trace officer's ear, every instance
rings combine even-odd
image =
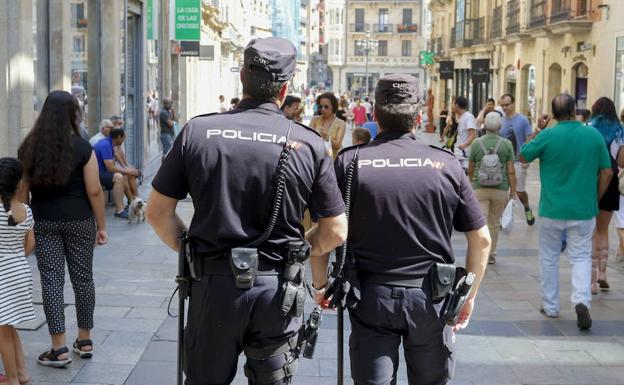
[[[289,83],[285,82],[280,89],[279,96],[278,94],[278,99],[280,106],[282,105],[288,93],[288,84]]]

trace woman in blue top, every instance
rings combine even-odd
[[[618,188],[618,167],[624,167],[624,151],[620,151],[624,143],[624,128],[619,121],[613,101],[606,97],[601,97],[593,104],[589,125],[597,129],[602,135],[611,157],[614,176],[599,203],[599,213],[596,219],[596,226],[593,238],[592,267],[592,284],[591,288],[592,294],[597,294],[599,288],[605,290],[609,288],[606,275],[606,271],[609,252],[608,230],[613,211],[619,210],[619,202],[620,194]]]

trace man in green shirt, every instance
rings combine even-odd
[[[559,298],[558,267],[562,235],[566,232],[570,262],[572,269],[572,288],[571,301],[577,315],[577,326],[581,329],[590,329],[592,322],[589,312],[590,302],[592,236],[598,211],[598,202],[604,193],[612,177],[611,162],[602,137],[598,131],[575,120],[575,99],[567,94],[561,94],[552,100],[552,110],[554,117],[559,123],[551,128],[541,131],[521,148],[520,162],[527,163],[540,158],[541,195],[539,208],[540,222],[539,241],[540,275],[543,306],[540,311],[550,317],[557,317],[560,309]],[[549,120],[548,116],[542,116],[537,124],[540,129],[546,127]]]

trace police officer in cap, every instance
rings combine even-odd
[[[247,357],[245,372],[250,384],[289,384],[298,362],[293,352],[302,318],[304,272],[293,268],[302,265],[309,254],[312,271],[312,287],[321,290],[327,285],[327,259],[322,256],[343,242],[346,237],[345,207],[336,181],[331,158],[327,155],[321,136],[306,126],[287,120],[280,110],[296,67],[296,49],[287,39],[271,38],[252,40],[245,49],[240,77],[243,87],[243,99],[233,111],[199,116],[188,121],[164,160],[154,180],[147,216],[159,237],[174,250],[178,250],[178,236],[187,229],[175,212],[177,202],[190,194],[195,211],[188,231],[194,270],[198,276],[191,284],[188,322],[185,332],[185,371],[187,385],[230,384],[236,376],[238,355],[244,350]],[[301,222],[306,208],[318,224],[305,235]],[[279,176],[281,166],[285,172]]]
[[[379,133],[372,143],[359,147],[346,148],[338,156],[335,164],[338,183],[344,189],[350,163],[355,160],[349,219],[348,245],[358,274],[350,286],[360,290],[361,298],[358,304],[351,303],[351,293],[348,302],[352,332],[350,338],[351,374],[356,385],[386,385],[395,383],[399,357],[398,348],[403,342],[409,385],[444,385],[451,377],[454,367],[454,331],[466,326],[471,315],[478,286],[485,270],[490,243],[490,239],[485,220],[470,183],[454,155],[444,150],[421,143],[414,134],[414,119],[418,110],[418,86],[415,77],[397,74],[383,77],[378,83],[376,90],[375,116],[379,125]],[[445,325],[441,318],[443,301],[433,301],[430,275],[434,263],[455,269],[451,238],[453,229],[466,233],[468,243],[466,270],[477,275],[465,306],[459,306],[459,319],[454,326]]]

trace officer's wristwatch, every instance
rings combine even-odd
[[[315,288],[313,283],[312,283],[309,285],[312,295],[323,294],[327,291],[327,289],[329,286],[329,282],[326,282],[326,283],[322,288],[318,289]]]

